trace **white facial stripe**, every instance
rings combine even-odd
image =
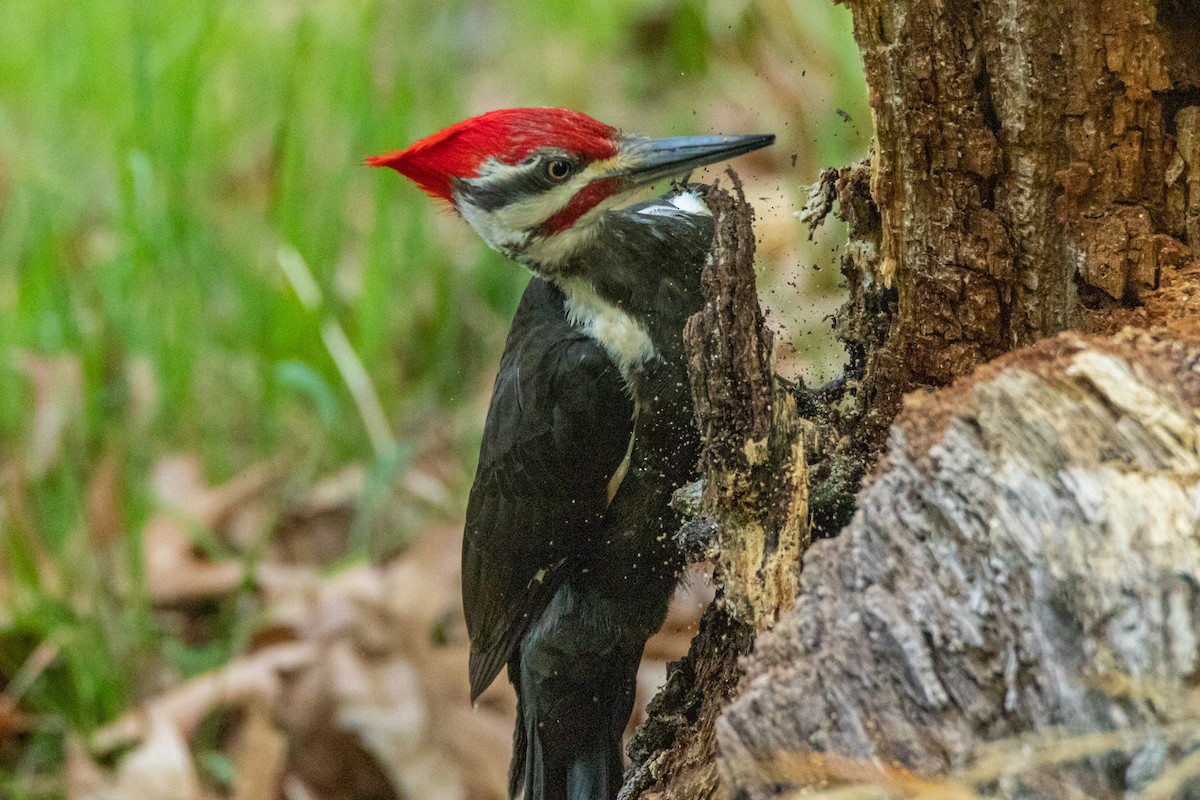
[[[455,205],[459,212],[488,245],[502,253],[513,255],[543,241],[535,238],[533,234],[540,225],[564,207],[581,187],[572,180],[543,194],[534,196],[488,211],[472,204],[464,199],[456,199]],[[563,247],[560,242],[555,248]]]
[[[455,192],[454,205],[463,217],[479,234],[490,247],[508,255],[514,255],[525,249],[530,242],[534,230],[569,203],[576,193],[590,181],[591,170],[587,169],[562,184],[490,210],[472,204],[469,194]],[[463,181],[472,188],[481,189],[516,181],[540,168],[539,160],[535,159],[515,164],[507,164],[493,158],[482,163],[477,176]]]
[[[489,212],[469,203],[455,201],[455,206],[464,219],[480,236],[489,247],[505,255],[510,255],[524,247],[529,238],[528,232],[516,231],[505,227],[497,212]]]
[[[528,171],[529,165],[524,163],[508,164],[493,158],[489,158],[480,165],[477,177],[467,179],[470,184],[485,185],[506,181]]]

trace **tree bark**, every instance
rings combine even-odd
[[[1123,323],[1176,325],[1188,335],[1200,335],[1195,315],[1178,315],[1178,302],[1165,309],[1156,295],[1194,292],[1200,280],[1194,247],[1200,244],[1200,4],[1192,0],[1072,0],[1050,4],[1028,0],[845,0],[855,16],[855,37],[863,54],[875,126],[875,153],[870,163],[869,199],[878,210],[878,229],[852,232],[852,293],[867,295],[842,313],[844,335],[853,340],[892,286],[896,298],[884,342],[867,341],[858,421],[870,428],[876,450],[905,393],[920,387],[943,386],[993,357],[1065,330],[1116,331]]]

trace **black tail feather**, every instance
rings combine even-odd
[[[661,622],[666,610],[665,594],[660,607],[629,607],[622,597],[568,584],[560,587],[542,617],[530,627],[509,664],[509,674],[518,692],[518,716],[509,791],[522,793],[524,800],[616,800],[624,776],[621,741],[635,701],[637,669],[646,638]]]
[[[517,731],[514,736],[514,755],[510,770],[509,791],[512,798],[523,796],[524,800],[615,800],[622,784],[623,768],[619,734],[614,736],[608,725],[591,726],[580,738],[570,741],[554,740],[540,734],[537,714],[518,702]]]
[[[567,800],[594,800],[598,798],[616,798],[622,784],[624,773],[619,740],[609,736],[600,735],[576,753],[576,759],[569,769],[567,776]]]
[[[520,693],[519,664],[519,654],[509,662],[509,676],[517,695],[516,721],[513,738],[512,756],[509,771],[508,794],[509,800],[516,800],[522,795],[526,777],[527,745],[527,739],[523,709]]]

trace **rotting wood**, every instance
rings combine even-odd
[[[702,277],[705,308],[688,322],[685,335],[697,422],[705,443],[700,465],[704,481],[701,509],[716,540],[711,546],[718,596],[706,614],[687,657],[671,667],[667,684],[650,707],[649,720],[630,746],[634,767],[621,796],[702,800],[717,792],[714,723],[741,676],[739,658],[747,653],[757,633],[769,628],[795,598],[802,553],[808,542],[807,472],[802,427],[793,398],[774,376],[771,334],[764,321],[755,289],[753,215],[735,173],[729,172],[733,193],[714,185],[705,196],[716,223],[713,247]]]
[[[722,603],[733,617],[759,631],[767,629],[795,598],[801,553],[808,541],[808,478],[801,427],[793,398],[775,379],[771,336],[758,302],[754,270],[753,213],[744,198],[739,178],[730,170],[734,194],[714,185],[705,196],[715,218],[714,244],[702,278],[705,308],[689,320],[685,332],[695,413],[704,444],[700,465],[704,480],[702,510],[718,522],[717,581],[722,588]]]
[[[936,402],[913,392],[949,386],[983,366],[978,384],[1022,362],[1026,383],[1009,384],[989,405],[994,415],[1018,409],[1000,449],[1044,445],[1037,437],[1056,433],[1074,448],[1094,445],[1096,437],[1123,435],[1080,415],[1117,391],[1106,392],[1089,383],[1086,370],[1114,365],[1107,359],[1076,364],[1076,374],[1056,379],[1069,403],[1058,406],[1060,431],[1023,405],[1018,389],[1049,403],[1063,399],[1036,382],[1046,377],[1031,367],[1052,362],[1057,340],[1020,355],[1005,354],[1072,328],[1111,335],[1127,324],[1163,331],[1178,342],[1123,339],[1106,348],[1093,339],[1085,344],[1130,365],[1129,387],[1157,399],[1159,387],[1182,386],[1181,372],[1162,365],[1182,356],[1179,342],[1200,342],[1200,8],[1194,0],[843,0],[855,16],[855,36],[864,59],[874,123],[874,148],[870,160],[826,175],[813,210],[827,213],[836,197],[839,215],[851,224],[842,266],[850,299],[835,320],[851,359],[845,374],[831,389],[794,391],[812,469],[811,504],[822,535],[836,534],[850,513],[856,489],[886,441],[906,395],[911,410],[894,436],[904,437],[858,501],[860,516],[840,538],[817,545],[816,553],[841,552],[843,574],[831,566],[806,566],[798,608],[781,627],[751,644],[744,636],[728,637],[727,622],[754,629],[736,616],[708,620],[689,657],[695,660],[674,675],[720,672],[732,656],[753,645],[756,677],[742,681],[742,695],[721,720],[721,793],[773,794],[779,787],[763,768],[779,752],[805,748],[832,756],[808,765],[848,764],[840,757],[869,754],[934,774],[962,766],[985,750],[955,750],[1023,728],[1021,713],[1060,720],[1082,707],[1084,726],[1107,713],[1110,724],[1146,713],[1145,699],[1077,686],[1061,664],[1093,668],[1115,675],[1111,654],[1073,650],[1082,641],[1076,629],[1030,629],[1062,640],[1024,639],[1031,632],[1000,625],[956,632],[959,639],[926,638],[927,623],[912,620],[949,620],[948,625],[982,612],[971,604],[993,595],[1015,603],[1014,615],[1030,597],[1004,594],[1031,577],[1026,570],[985,575],[965,599],[905,575],[951,581],[937,560],[956,554],[947,542],[891,540],[890,547],[861,531],[889,514],[917,513],[919,470],[959,452],[939,444],[897,474],[897,454],[913,453],[943,436],[963,383]],[[664,694],[654,746],[639,749],[633,782],[641,796],[709,797],[717,782],[698,761],[709,751],[708,712],[726,701],[729,685],[705,696],[697,679]],[[987,545],[997,508],[1018,519],[1039,519],[1059,508],[1046,505],[1073,475],[1050,471],[1016,488],[980,476],[976,482],[938,484],[947,501],[961,497],[957,519],[892,519],[894,528],[961,524],[975,532],[974,547]],[[1015,796],[1078,797],[1079,786],[1103,789],[1098,764],[1131,787],[1144,786],[1163,759],[1176,754],[1160,741],[1123,763],[1112,751],[1061,773],[1023,772]],[[1172,489],[1156,479],[1138,483],[1139,464],[1117,459],[1098,468],[1147,517],[1141,531],[1181,519],[1167,512],[1177,498],[1156,498],[1148,489]],[[1183,589],[1162,601],[1177,607],[1145,606],[1150,624],[1172,615],[1173,653],[1188,650],[1185,628],[1199,603]],[[1064,602],[1088,594],[1088,572],[1078,572]],[[992,658],[978,673],[943,675],[974,658]],[[958,445],[983,429],[963,423],[947,436]],[[1103,493],[1080,513],[1116,513]],[[1075,707],[1053,706],[1055,688],[1074,691]],[[746,351],[745,374],[762,374],[758,351]],[[1163,542],[1149,543],[1128,565],[1142,564]],[[1082,533],[1076,557],[1090,558],[1093,544]],[[1043,647],[1046,661],[1006,643]],[[1126,617],[1084,617],[1094,628]],[[1124,555],[1110,543],[1099,549],[1117,563]],[[820,661],[831,650],[846,646],[842,661]],[[1148,645],[1152,661],[1166,645],[1158,639]],[[1130,647],[1118,654],[1140,668]],[[923,565],[905,566],[910,549]],[[733,644],[723,652],[715,643],[723,636]]]
[[[847,349],[847,360],[841,377],[830,385],[816,390],[798,386],[796,393],[800,415],[812,425],[812,435],[806,437],[808,462],[811,471],[810,502],[813,537],[832,536],[849,521],[862,477],[871,467],[893,413],[890,397],[881,397],[867,377],[892,371],[886,360],[895,354],[885,348],[897,313],[897,290],[881,282],[881,227],[879,211],[870,194],[871,158],[849,167],[825,170],[810,190],[810,200],[800,218],[811,234],[836,207],[836,215],[848,224],[848,243],[839,261],[849,295],[835,316],[834,332]]]

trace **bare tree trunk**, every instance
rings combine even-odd
[[[882,347],[871,341],[860,396],[869,407],[869,425],[877,432],[891,422],[903,394],[920,386],[942,386],[1006,351],[1071,328],[1114,331],[1124,324],[1171,323],[1172,313],[1156,314],[1155,290],[1196,283],[1195,247],[1200,235],[1200,3],[1190,0],[1066,0],[1052,4],[1030,0],[845,0],[855,16],[855,35],[863,54],[875,123],[875,149],[869,181],[870,199],[879,211],[879,230],[851,234],[872,258],[860,259],[855,276],[874,295],[884,286],[896,287],[895,311]],[[851,329],[866,310],[860,303],[842,315]],[[1200,334],[1194,318],[1182,325]]]
[[[673,675],[637,748],[628,797],[769,796],[783,788],[866,782],[909,797],[930,780],[958,770],[957,790],[985,784],[1014,796],[1171,796],[1199,766],[1188,752],[1200,713],[1177,692],[1200,660],[1200,355],[1179,343],[1200,339],[1200,1],[1190,0],[844,0],[853,12],[874,114],[875,152],[864,164],[825,173],[812,224],[835,205],[851,229],[843,264],[851,294],[836,323],[851,355],[843,381],[831,390],[795,392],[802,423],[782,422],[776,401],[772,431],[804,430],[814,531],[841,535],[807,554],[795,608],[754,644],[781,606],[786,580],[763,592],[763,576],[783,571],[722,570],[724,604],[711,610],[693,650]],[[801,472],[755,473],[769,491],[740,507],[716,450],[708,451],[704,510],[724,553],[741,553],[743,567],[766,539],[737,520],[772,520],[770,509],[799,508],[780,492]],[[692,380],[702,426],[738,416],[720,410],[731,396],[746,414],[767,394],[730,394],[721,376],[761,374],[762,346],[725,346],[730,327],[693,324]],[[750,454],[762,429],[723,423],[705,431]],[[984,743],[1037,735],[1036,769]],[[719,719],[719,782],[704,764],[714,720],[732,694],[740,695]],[[745,298],[753,279],[735,271],[719,294]],[[887,456],[862,494],[857,491],[892,430]],[[1107,339],[1128,324],[1158,332]],[[776,467],[794,433],[770,445]],[[1071,329],[1104,336],[1043,339]],[[739,684],[737,656],[754,647]],[[892,428],[906,394],[909,409]]]

